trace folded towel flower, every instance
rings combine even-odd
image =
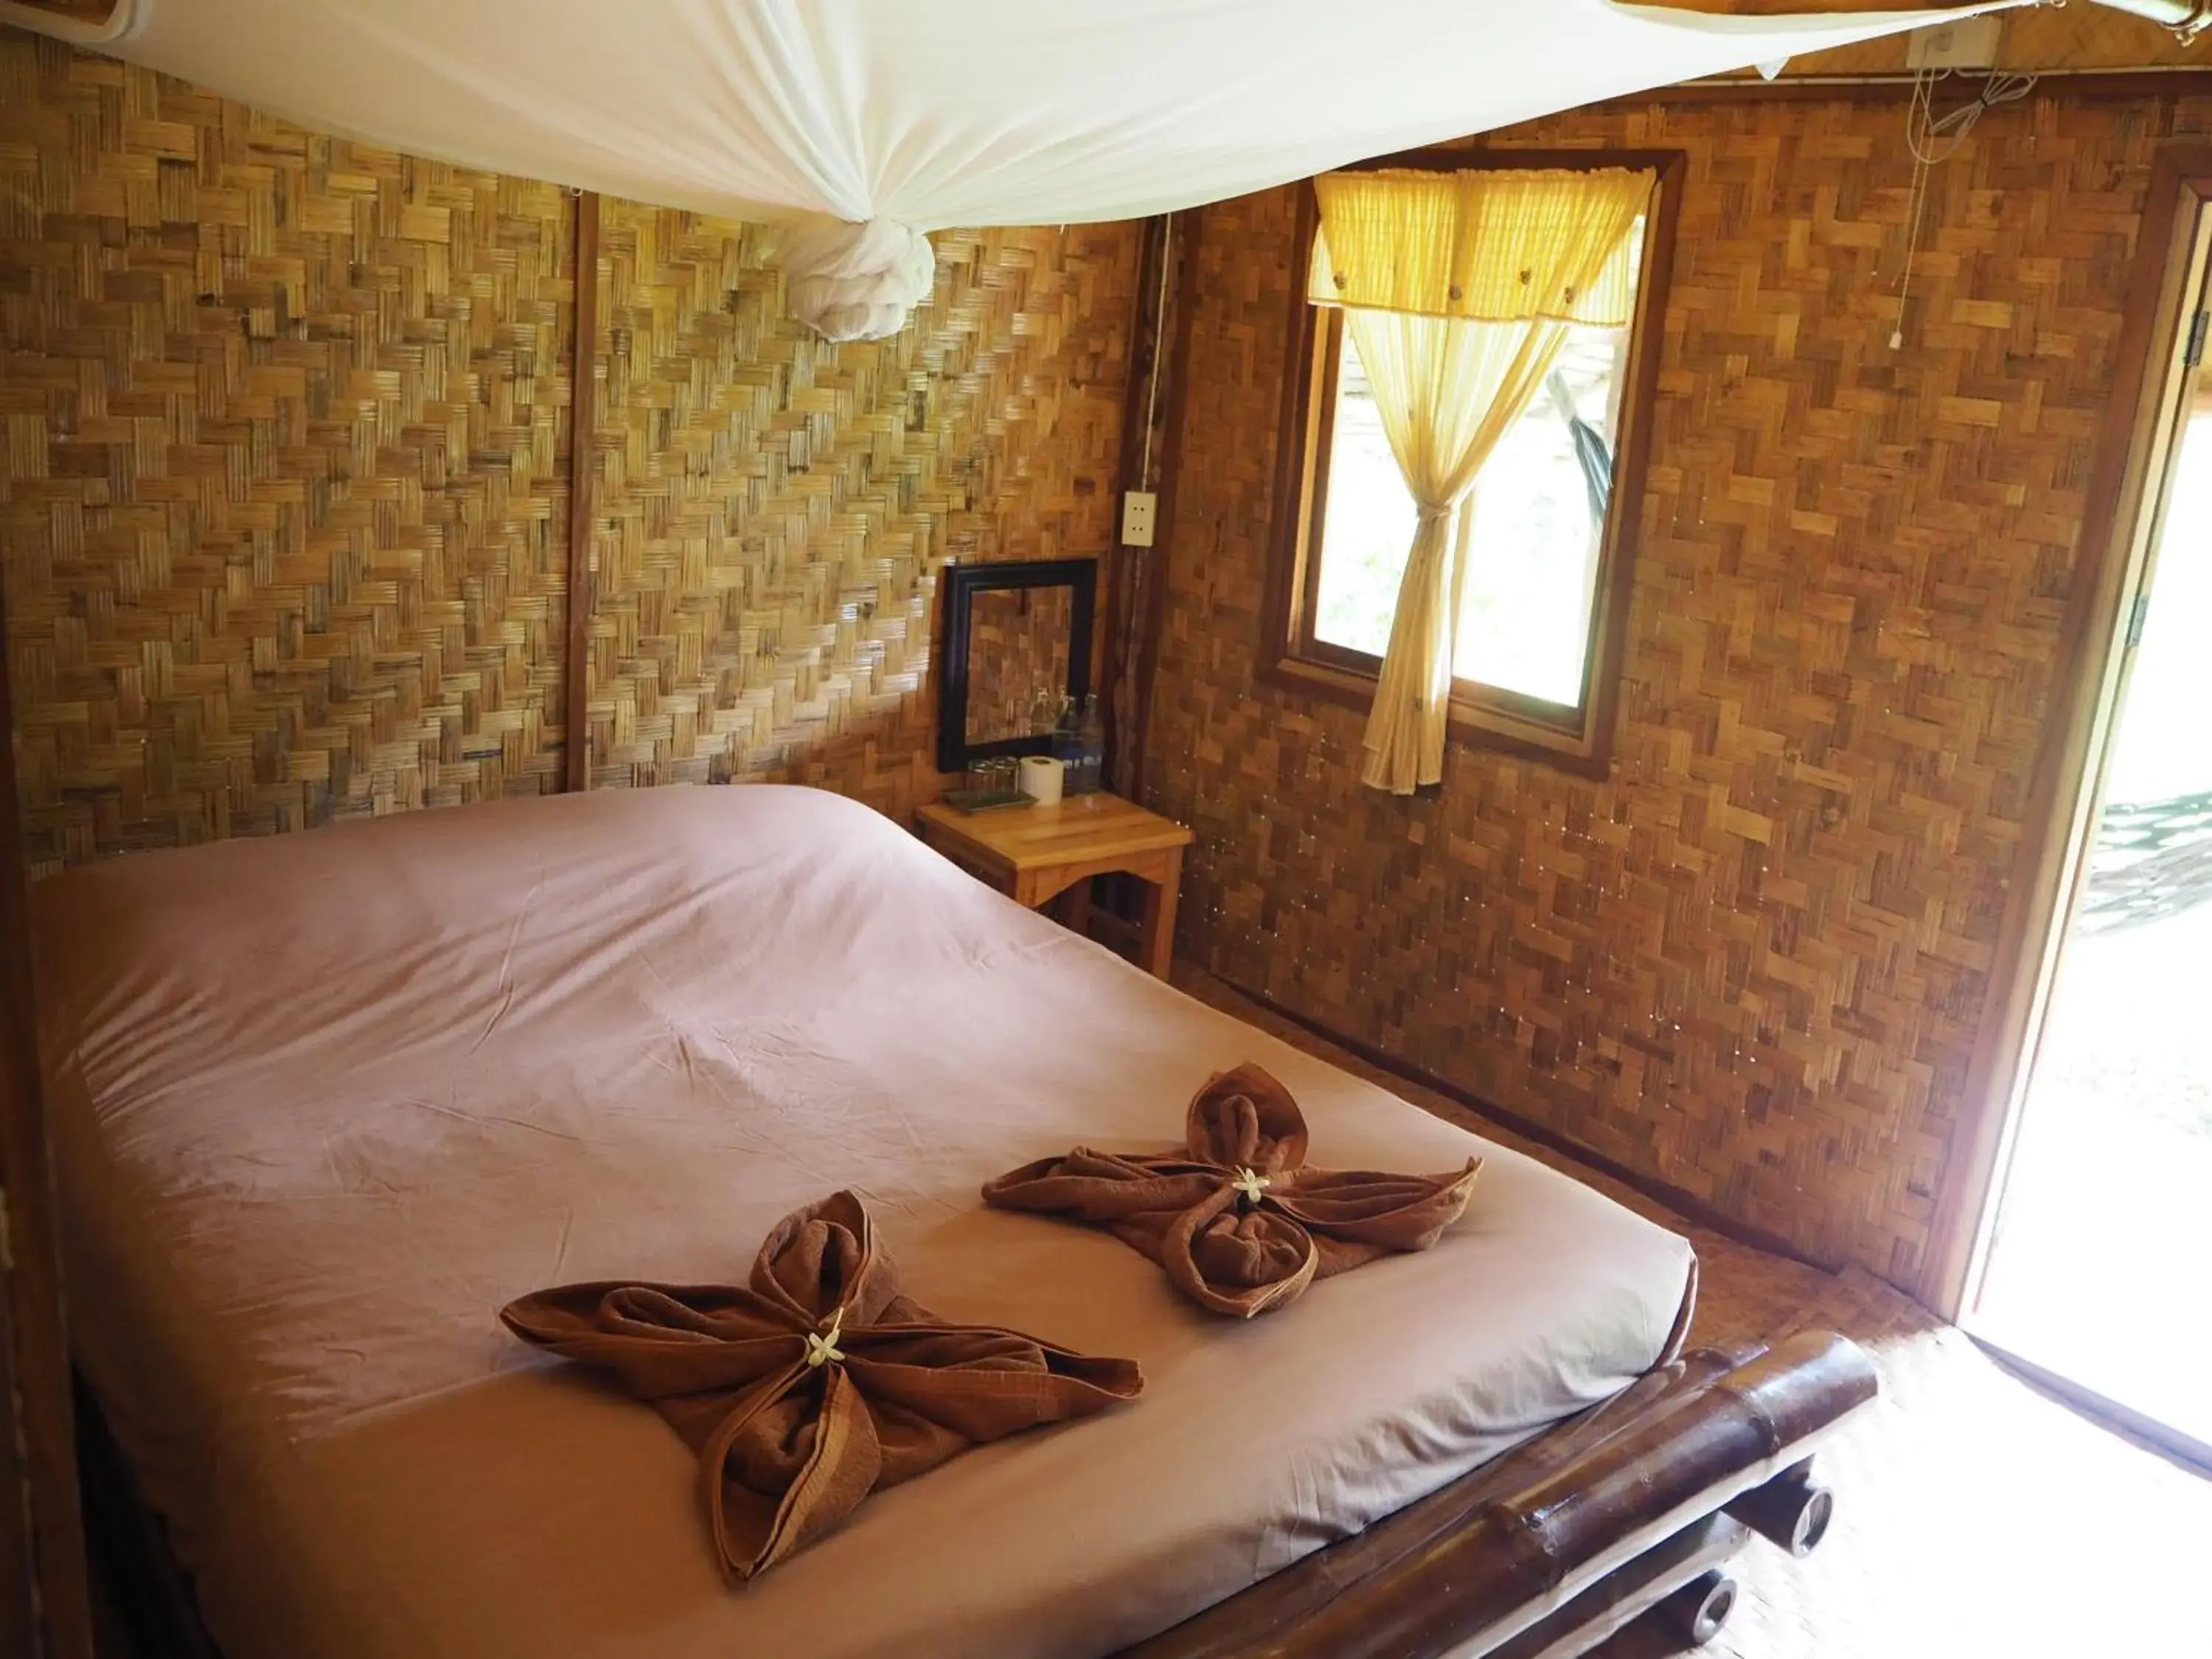
[[[1089,1414],[1140,1393],[1143,1378],[1134,1361],[1082,1356],[1009,1330],[946,1322],[900,1292],[898,1273],[855,1195],[843,1190],[784,1218],[763,1243],[747,1287],[588,1283],[538,1291],[507,1304],[501,1318],[522,1340],[610,1371],[633,1396],[653,1404],[698,1452],[718,1553],[727,1572],[746,1580],[834,1529],[872,1492],[921,1474],[969,1447],[1036,1425]]]
[[[1310,1283],[1392,1253],[1425,1250],[1464,1209],[1481,1160],[1471,1158],[1461,1171],[1426,1176],[1322,1170],[1305,1165],[1309,1133],[1288,1089],[1262,1068],[1249,1063],[1211,1078],[1189,1104],[1184,1150],[1162,1155],[1103,1153],[1084,1148],[1024,1166],[986,1183],[982,1197],[994,1206],[1063,1217],[1103,1228],[1160,1263],[1178,1289],[1212,1311],[1247,1318],[1294,1300]]]

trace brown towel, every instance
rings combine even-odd
[[[947,1323],[900,1293],[897,1273],[857,1198],[843,1190],[783,1218],[763,1243],[747,1287],[593,1283],[541,1291],[509,1304],[501,1318],[521,1339],[612,1372],[630,1395],[653,1404],[699,1453],[713,1527],[725,1569],[748,1579],[833,1529],[872,1492],[921,1474],[969,1447],[1042,1424],[1091,1413],[1141,1392],[1140,1370],[1129,1359],[1086,1358],[1008,1330]]]
[[[1308,1131],[1294,1099],[1282,1084],[1258,1066],[1248,1063],[1211,1078],[1188,1106],[1186,1149],[1163,1155],[1101,1153],[1085,1148],[1024,1166],[986,1183],[982,1196],[992,1206],[1059,1216],[1103,1227],[1161,1264],[1176,1286],[1211,1311],[1246,1317],[1288,1304],[1312,1282],[1395,1252],[1425,1250],[1464,1209],[1481,1160],[1471,1158],[1462,1171],[1429,1176],[1320,1170],[1305,1165]]]

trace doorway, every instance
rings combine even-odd
[[[1972,1334],[2028,1370],[2190,1460],[2212,1464],[2212,381],[2202,366],[2212,298],[2212,170],[2200,182],[2178,181],[2162,283],[2171,325],[2164,349],[2149,329],[2144,392],[2129,441],[2134,487],[2119,492],[2108,603],[2090,610],[2075,683],[2077,708],[2053,714],[2080,730],[2051,806],[2052,833],[2063,842],[2033,963],[2002,1151],[1960,1320]]]

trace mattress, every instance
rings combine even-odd
[[[754,787],[619,792],[483,805],[125,860],[63,873],[35,894],[41,1002],[78,1360],[198,1586],[206,1623],[229,1659],[693,1659],[788,1651],[821,1659],[980,1654],[1088,1659],[1161,1630],[1422,1495],[1631,1382],[1667,1348],[1693,1262],[1688,1244],[1582,1186],[1218,1013],[991,891],[864,806],[811,789]],[[944,1315],[1141,1362],[1149,1386],[1136,1404],[975,1450],[868,1502],[841,1532],[742,1588],[719,1577],[690,1454],[656,1413],[514,1340],[495,1316],[518,1293],[571,1280],[741,1279],[775,1219],[841,1186],[861,1194],[915,1297]],[[986,1177],[1074,1145],[1162,1149],[1179,1140],[1184,1103],[1211,1073],[1250,1059],[1298,1096],[1319,1164],[1430,1172],[1486,1159],[1468,1212],[1437,1247],[1321,1283],[1285,1311],[1240,1324],[1179,1301],[1156,1266],[1104,1234],[981,1206]]]

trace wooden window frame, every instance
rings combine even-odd
[[[1418,150],[1378,158],[1346,168],[1647,170],[1656,175],[1614,444],[1614,487],[1599,555],[1581,697],[1573,708],[1463,679],[1455,679],[1449,728],[1457,741],[1536,758],[1566,770],[1602,778],[1609,767],[1657,383],[1686,157],[1680,151],[1606,149],[1549,151],[1458,149]],[[1287,357],[1279,430],[1276,501],[1259,669],[1267,682],[1364,711],[1371,706],[1382,662],[1376,656],[1315,638],[1312,627],[1320,567],[1314,544],[1326,507],[1328,452],[1332,433],[1343,323],[1341,312],[1307,302],[1305,278],[1318,222],[1317,198],[1310,180],[1300,188],[1292,258]]]

